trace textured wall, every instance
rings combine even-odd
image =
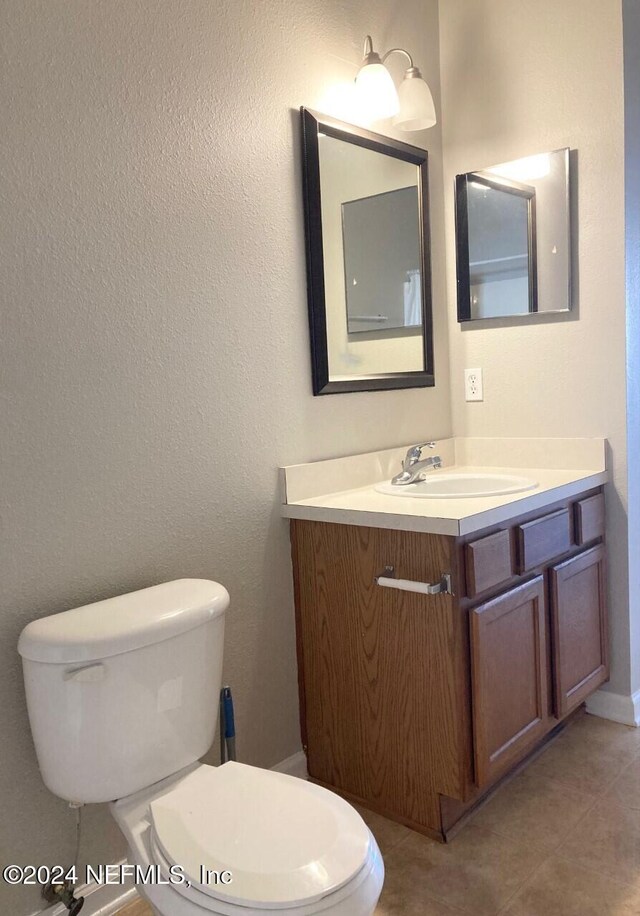
[[[201,576],[222,580],[233,597],[227,625],[225,675],[235,688],[241,759],[268,767],[300,748],[288,529],[278,515],[276,466],[450,434],[443,260],[440,128],[414,138],[432,151],[434,292],[438,326],[437,389],[311,397],[297,106],[316,106],[334,83],[354,77],[365,31],[381,46],[409,46],[438,95],[437,12],[436,0],[408,0],[398,7],[388,0],[253,0],[5,0],[0,6],[0,374],[0,579],[0,729],[2,733],[0,859],[24,863],[69,860],[73,843],[73,816],[40,782],[26,717],[16,643],[21,627],[35,617],[174,577]],[[108,863],[125,851],[105,810],[87,809],[85,857]],[[19,916],[40,908],[38,892],[0,887],[0,910]]]
[[[448,0],[440,6],[440,41],[446,189],[452,188],[455,174],[567,145],[576,150],[574,225],[578,269],[575,312],[570,317],[477,323],[463,327],[456,323],[453,195],[446,194],[447,271],[450,328],[452,409],[455,435],[476,436],[606,436],[609,440],[613,485],[608,488],[608,520],[612,614],[612,677],[609,690],[628,696],[630,685],[626,504],[624,219],[622,22],[620,0],[590,0],[586,14],[583,0],[536,0],[535,4],[520,0]],[[464,402],[463,367],[484,367],[484,403]]]

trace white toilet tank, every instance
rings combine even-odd
[[[30,724],[43,780],[55,795],[73,802],[102,802],[123,798],[174,773],[200,758],[213,743],[221,684],[225,612],[230,598],[224,586],[208,580],[186,579],[173,581],[33,621],[23,630],[17,647],[22,657]]]

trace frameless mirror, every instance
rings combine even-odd
[[[556,151],[524,158],[456,177],[456,231],[458,320],[490,319],[568,311],[571,307],[571,255],[569,177],[569,149]]]
[[[428,221],[427,152],[302,109],[309,315],[314,394],[434,385],[433,373]]]

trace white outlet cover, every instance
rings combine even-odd
[[[481,368],[470,368],[464,370],[465,388],[465,401],[472,402],[483,401],[483,377]]]

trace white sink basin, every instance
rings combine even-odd
[[[393,496],[427,498],[462,498],[485,497],[510,494],[532,489],[537,486],[537,482],[530,478],[515,475],[498,473],[462,473],[434,471],[428,471],[428,479],[402,486],[392,485],[389,481],[374,486],[377,492]]]

